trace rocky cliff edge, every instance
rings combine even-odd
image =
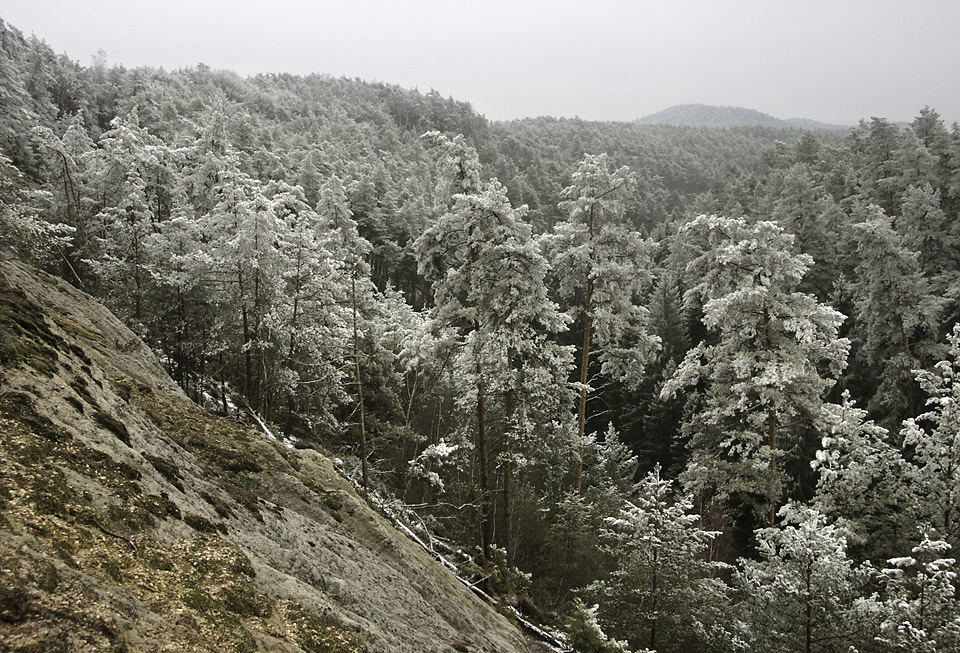
[[[295,450],[233,421],[212,416],[193,404],[167,376],[151,351],[104,307],[66,283],[12,260],[0,262],[0,650],[21,651],[322,651],[510,652],[528,650],[519,631],[377,513],[371,510],[325,456],[311,450]]]

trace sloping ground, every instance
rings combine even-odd
[[[483,651],[501,653],[528,650],[518,631],[364,503],[325,457],[311,451],[295,451],[233,422],[208,415],[189,401],[163,371],[148,348],[103,307],[63,282],[15,262],[0,262],[0,651]]]

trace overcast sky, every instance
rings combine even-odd
[[[935,108],[949,124],[960,119],[960,0],[339,0],[147,0],[2,0],[0,18],[86,66],[101,48],[110,64],[163,67],[168,70],[202,63],[248,75],[260,72],[324,73],[419,88],[468,102],[492,120],[547,115],[603,120],[632,120],[675,104],[700,103],[753,108],[781,118],[801,117],[846,124],[874,116],[911,121],[925,104]]]

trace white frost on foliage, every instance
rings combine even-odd
[[[442,439],[438,443],[428,446],[415,458],[409,462],[410,471],[413,476],[422,480],[440,492],[444,492],[445,486],[439,474],[432,467],[442,467],[460,449],[460,445],[449,444]]]

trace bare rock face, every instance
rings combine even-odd
[[[235,422],[211,416],[192,403],[167,376],[150,350],[100,304],[62,281],[15,262],[0,262],[0,649],[15,651],[460,651],[505,653],[528,650],[520,632],[372,509],[318,452],[292,450]]]

